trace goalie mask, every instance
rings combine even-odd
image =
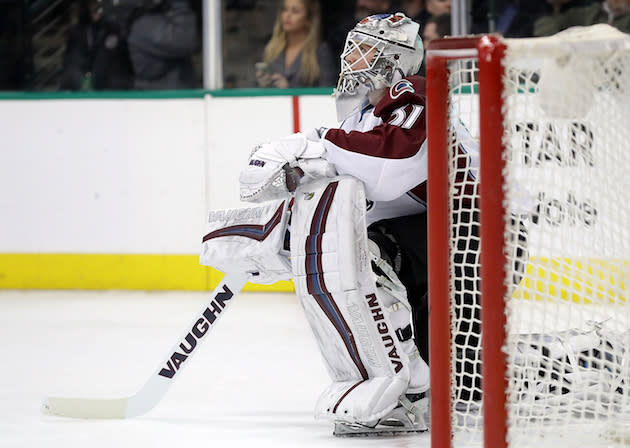
[[[339,120],[345,119],[349,113],[364,103],[369,92],[390,86],[404,77],[415,74],[420,68],[423,57],[423,42],[418,34],[419,26],[403,13],[372,15],[360,21],[348,34],[341,58],[341,72],[335,95]]]

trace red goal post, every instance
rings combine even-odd
[[[431,389],[431,447],[444,448],[459,444],[492,448],[524,446],[620,446],[630,442],[630,334],[630,232],[625,218],[630,218],[630,182],[626,173],[630,163],[630,37],[604,25],[570,30],[550,38],[506,39],[493,35],[432,40],[426,54],[429,170],[428,190],[429,306]]]
[[[501,70],[500,56],[504,48],[494,36],[441,39],[431,42],[427,56],[427,113],[429,148],[429,172],[428,201],[430,205],[429,222],[430,327],[431,392],[432,400],[432,444],[434,448],[451,446],[451,377],[438,373],[451,371],[451,332],[449,278],[449,244],[451,224],[448,191],[449,141],[448,134],[449,80],[447,70],[447,63],[454,60],[475,59],[487,63],[487,69],[478,73],[486,77],[478,89],[488,88],[485,96],[480,95],[480,102],[485,101],[487,107],[479,107],[484,114],[479,123],[487,125],[483,130],[493,137],[487,140],[491,144],[482,151],[481,167],[494,172],[488,178],[491,182],[481,184],[480,188],[486,187],[490,194],[481,193],[480,197],[489,203],[480,210],[495,210],[493,214],[483,217],[485,226],[481,228],[483,245],[481,255],[496,272],[501,271],[505,258],[502,251],[503,217],[501,212],[503,200],[501,185]],[[486,282],[489,291],[482,291],[486,305],[493,300],[494,314],[484,314],[484,319],[493,319],[494,325],[484,325],[484,343],[491,343],[484,347],[484,364],[492,367],[485,370],[484,394],[488,397],[493,396],[493,407],[485,407],[490,419],[500,422],[506,422],[505,401],[505,357],[501,350],[501,343],[505,339],[503,305],[495,303],[503,300],[504,288],[501,282]],[[490,445],[498,448],[505,443],[505,424],[500,423],[493,428],[493,437],[502,443]]]

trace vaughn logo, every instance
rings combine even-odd
[[[398,373],[403,367],[400,357],[397,352],[393,337],[390,335],[388,326],[386,322],[380,305],[374,293],[365,296],[366,300],[374,321],[375,321],[377,330],[381,338],[390,361],[396,373]]]
[[[190,331],[179,345],[180,351],[176,350],[171,354],[170,359],[166,364],[166,367],[160,370],[159,375],[170,379],[174,377],[181,365],[195,349],[198,341],[207,333],[211,325],[214,323],[218,316],[226,306],[226,302],[230,300],[234,294],[225,284],[222,292],[219,292],[202,314],[192,327]]]

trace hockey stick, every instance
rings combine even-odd
[[[49,397],[45,399],[42,410],[45,414],[77,418],[112,419],[121,419],[143,415],[157,405],[164,396],[184,365],[194,353],[195,349],[212,329],[230,303],[233,296],[241,290],[247,281],[248,275],[243,273],[225,275],[189,328],[187,332],[174,346],[169,352],[165,360],[160,363],[154,373],[137,393],[129,397],[109,399],[103,398],[73,398]]]

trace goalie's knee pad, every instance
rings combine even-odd
[[[340,177],[333,180],[318,181],[296,189],[292,218],[291,259],[296,291],[317,340],[333,382],[321,395],[316,406],[316,415],[338,421],[372,425],[396,407],[400,396],[408,390],[410,381],[409,358],[394,331],[399,324],[392,323],[388,308],[395,302],[378,291],[371,267],[371,258],[368,247],[365,217],[365,199],[362,183],[352,178]]]

